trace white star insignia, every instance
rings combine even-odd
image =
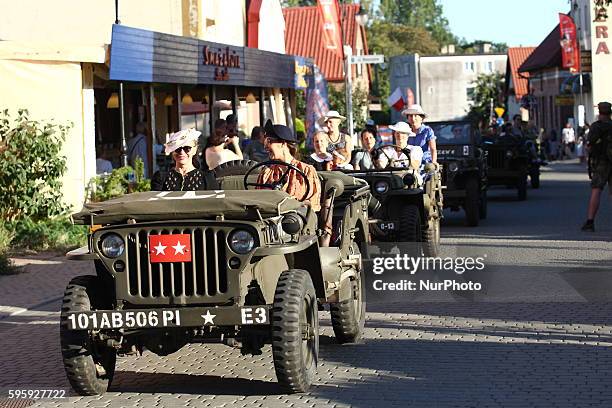
[[[171,247],[175,249],[175,255],[178,255],[179,253],[184,255],[185,253],[185,251],[186,245],[182,245],[179,240],[176,245]]]
[[[207,310],[206,314],[201,315],[201,316],[204,320],[204,324],[209,324],[213,325],[214,323],[213,319],[217,316],[215,315],[210,313],[210,310]]]
[[[165,255],[165,249],[168,248],[160,243],[162,242],[159,242],[157,246],[156,246],[153,248],[157,251],[156,255],[161,255],[159,254]]]

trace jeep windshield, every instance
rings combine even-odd
[[[471,144],[471,140],[470,136],[471,132],[471,124],[466,122],[458,122],[456,123],[430,123],[428,124],[433,130],[436,137],[436,143],[439,145]]]

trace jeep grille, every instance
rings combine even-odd
[[[226,254],[226,239],[228,231],[221,228],[203,226],[201,227],[186,227],[169,229],[157,228],[145,228],[131,231],[126,235],[127,287],[127,301],[135,303],[145,303],[149,300],[164,300],[170,303],[191,303],[224,301],[228,300],[228,276]],[[149,236],[157,234],[187,234],[191,235],[192,262],[182,263],[149,263]]]
[[[493,150],[489,150],[487,156],[487,163],[489,168],[500,169],[506,168],[505,167],[506,153],[506,149],[497,149]]]

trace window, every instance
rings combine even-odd
[[[475,87],[467,87],[466,90],[466,97],[468,101],[469,102],[473,101],[475,92]]]
[[[464,64],[464,71],[467,72],[476,72],[475,65],[476,64],[472,61],[466,61]]]
[[[487,61],[486,63],[485,61],[484,68],[485,72],[490,73],[492,73],[494,69],[494,63],[491,61]]]

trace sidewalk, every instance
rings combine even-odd
[[[14,275],[0,276],[0,320],[9,316],[21,313],[27,309],[31,309],[44,304],[58,300],[62,295],[67,284],[74,276],[86,274],[95,274],[92,262],[67,261],[65,257],[51,254],[42,255],[24,256],[12,258],[17,266],[23,267],[21,273]]]

